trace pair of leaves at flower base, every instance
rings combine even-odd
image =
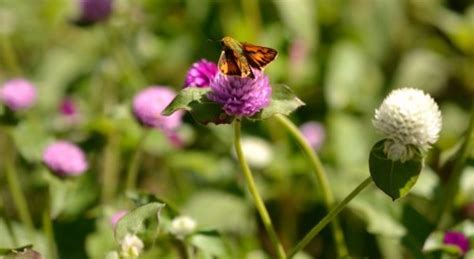
[[[181,90],[169,105],[164,110],[161,114],[168,116],[180,109],[186,110],[190,112],[196,121],[202,124],[214,123],[215,124],[227,124],[232,122],[234,117],[225,113],[220,105],[208,99],[207,95],[211,90],[209,87],[205,88],[189,87]],[[272,94],[270,104],[259,112],[248,119],[252,120],[261,120],[269,118],[276,114],[288,115],[295,110],[304,104],[292,91],[287,85],[276,85],[272,87]]]

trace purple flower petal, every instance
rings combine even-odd
[[[464,255],[469,249],[469,239],[461,232],[453,231],[449,231],[445,233],[443,241],[444,244],[453,245],[458,246]]]
[[[222,105],[224,110],[228,115],[249,117],[255,114],[265,107],[269,105],[272,91],[270,86],[268,77],[258,70],[253,70],[255,77],[255,79],[248,77],[228,76],[221,73],[218,73],[215,78],[211,81],[210,86],[212,90],[207,97],[212,100]]]
[[[217,65],[214,63],[204,59],[202,59],[193,64],[187,73],[186,78],[184,85],[185,88],[190,86],[199,87],[208,87],[213,78],[215,77],[218,71]]]
[[[7,81],[0,90],[0,100],[8,107],[13,111],[24,110],[29,108],[35,104],[37,97],[36,88],[28,81],[24,79],[12,79],[14,80]]]

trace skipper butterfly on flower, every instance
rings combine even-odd
[[[268,47],[258,46],[244,42],[240,42],[228,36],[221,39],[222,51],[218,63],[218,67],[221,72],[226,75],[255,78],[251,68],[261,70],[275,59],[278,54],[276,50]]]

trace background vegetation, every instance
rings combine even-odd
[[[8,154],[16,154],[15,168],[34,220],[37,234],[34,241],[19,221],[4,175],[0,174],[1,194],[0,247],[16,247],[5,225],[8,220],[21,241],[18,245],[32,243],[47,258],[52,258],[44,229],[43,209],[50,206],[56,247],[61,258],[101,258],[107,251],[116,248],[108,218],[119,209],[132,209],[132,203],[124,194],[126,172],[135,148],[144,130],[133,118],[130,107],[132,97],[141,89],[151,85],[166,85],[178,90],[182,88],[186,72],[192,63],[202,58],[217,62],[221,48],[215,41],[227,35],[237,39],[277,49],[280,56],[266,70],[272,83],[288,84],[306,104],[292,115],[291,119],[298,124],[313,120],[323,123],[327,135],[319,153],[328,173],[336,199],[340,200],[368,175],[368,157],[371,146],[379,139],[371,124],[374,110],[390,90],[400,87],[416,87],[430,93],[439,104],[443,115],[443,130],[412,193],[395,202],[375,188],[368,189],[351,202],[340,217],[351,256],[374,258],[422,258],[421,249],[427,237],[436,227],[432,212],[439,199],[438,191],[449,178],[449,170],[440,170],[445,158],[455,150],[468,124],[474,93],[474,4],[468,0],[406,0],[400,1],[378,0],[277,0],[273,1],[161,0],[114,0],[112,13],[107,21],[88,26],[78,26],[72,22],[80,11],[73,0],[0,0],[0,83],[15,77],[26,77],[38,87],[38,102],[13,127],[14,152],[9,148],[8,139],[2,135],[0,162]],[[240,169],[232,154],[232,128],[228,126],[199,126],[186,114],[185,125],[178,130],[186,145],[181,148],[174,147],[159,131],[149,131],[139,169],[139,190],[154,195],[182,213],[193,217],[201,229],[215,228],[225,235],[230,258],[254,257],[272,251],[244,185]],[[271,147],[271,162],[254,169],[258,184],[284,245],[290,248],[326,213],[318,189],[313,183],[309,167],[298,146],[271,119],[260,123],[244,123],[244,134],[264,139]],[[79,144],[86,151],[90,166],[88,172],[78,178],[62,180],[51,175],[41,163],[42,149],[54,139],[67,139]],[[457,195],[452,197],[454,204],[448,227],[467,220],[472,225],[474,200],[474,160],[471,152]],[[305,250],[307,255],[317,258],[333,258],[336,253],[328,227]],[[57,108],[66,97],[74,101],[79,111],[73,123]]]

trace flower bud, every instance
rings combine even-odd
[[[445,244],[457,246],[461,251],[463,255],[466,254],[469,249],[469,239],[461,232],[453,231],[449,231],[447,232],[446,232],[443,239],[443,243]]]
[[[320,123],[312,121],[304,123],[300,126],[300,130],[304,137],[305,137],[307,141],[313,149],[318,150],[321,146],[324,141],[325,136],[325,132],[324,127]]]
[[[144,247],[143,241],[138,237],[136,235],[126,234],[122,241],[120,243],[121,252],[120,253],[123,258],[137,258],[140,254]]]
[[[174,218],[171,223],[171,227],[170,229],[171,233],[175,235],[176,237],[181,239],[185,237],[194,232],[195,229],[197,224],[196,223],[191,217],[185,216],[181,216]]]

